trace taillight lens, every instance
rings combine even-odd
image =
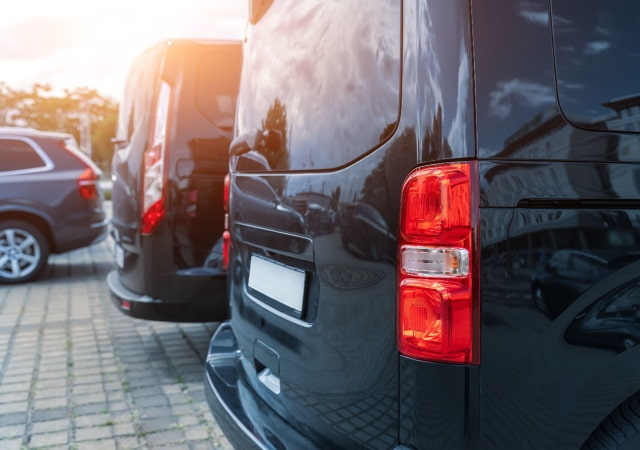
[[[229,212],[230,190],[230,175],[226,174],[224,178],[223,191],[223,205],[225,213],[224,218],[223,249],[222,247],[223,259],[223,267],[226,271],[229,265],[229,261],[231,245],[231,234],[228,229],[229,229],[229,217],[228,210]]]
[[[399,243],[398,332],[398,345],[400,353],[418,359],[441,362],[479,364],[479,313],[476,259],[477,190],[471,182],[477,178],[476,164],[465,162],[419,168],[410,174],[403,186]]]
[[[224,211],[227,212],[229,211],[229,206],[230,184],[230,175],[226,174],[224,178],[223,191],[223,203]]]
[[[163,81],[160,87],[158,99],[156,105],[156,111],[154,125],[153,144],[143,155],[143,179],[141,233],[145,235],[151,234],[165,214],[164,195],[165,172],[164,163],[164,156],[167,149],[167,138],[171,89],[169,84]]]
[[[80,175],[77,181],[78,185],[78,190],[81,197],[85,199],[94,199],[98,197],[98,193],[96,185],[97,181],[97,175],[91,167],[86,167]]]
[[[223,233],[223,247],[222,251],[223,255],[223,266],[224,270],[227,270],[229,266],[229,260],[231,244],[231,235],[229,231],[226,229]]]

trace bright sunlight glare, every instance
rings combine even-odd
[[[94,2],[83,0],[23,0],[4,5],[0,20],[0,81],[14,88],[27,89],[35,83],[49,84],[55,89],[71,88],[82,86],[93,88],[106,95],[119,99],[127,70],[135,57],[146,48],[164,39],[190,38],[240,39],[243,35],[247,12],[247,0],[112,0],[108,2]]]

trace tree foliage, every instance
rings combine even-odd
[[[83,150],[90,152],[93,159],[102,169],[108,171],[113,153],[111,138],[115,136],[118,110],[118,104],[113,100],[99,94],[96,90],[85,87],[79,87],[72,90],[64,89],[61,94],[53,91],[48,84],[35,84],[30,90],[15,90],[0,81],[0,126],[8,126],[29,127],[46,131],[59,131],[73,134]]]

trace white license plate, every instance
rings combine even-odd
[[[252,254],[249,274],[248,287],[298,312],[302,311],[304,299],[305,277],[304,271],[291,268],[254,255]]]
[[[124,251],[122,247],[116,243],[114,246],[114,259],[116,264],[119,268],[123,268],[124,266]]]

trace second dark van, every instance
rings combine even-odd
[[[115,305],[124,313],[137,318],[170,321],[213,321],[225,319],[227,312],[225,273],[221,266],[219,241],[224,227],[222,200],[224,177],[228,169],[227,151],[233,131],[236,99],[242,56],[241,43],[234,41],[206,40],[175,40],[160,43],[147,50],[136,59],[127,78],[120,110],[112,168],[113,189],[112,193],[113,207],[112,231],[116,269],[109,273],[107,280]]]

